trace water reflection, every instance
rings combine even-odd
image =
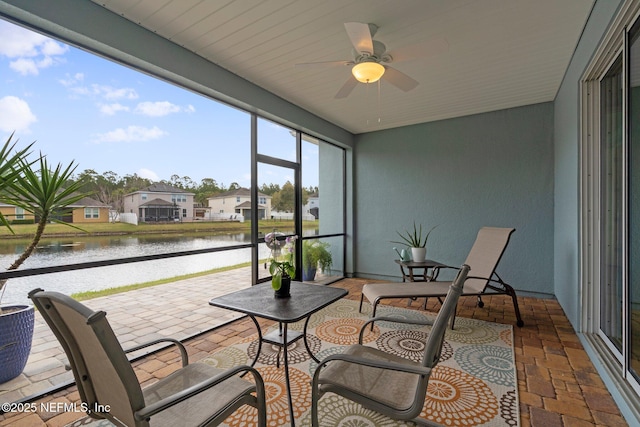
[[[96,290],[156,280],[205,271],[212,269],[250,262],[251,258],[250,248],[228,251],[105,267],[12,279],[8,282],[3,303],[28,303],[27,292],[38,287],[48,290],[54,290],[68,294],[88,290]],[[156,254],[231,246],[239,244],[250,243],[250,235],[242,233],[229,235],[199,236],[176,235],[78,237],[54,239],[43,239],[34,254],[20,268],[33,268]],[[0,265],[8,267],[29,243],[6,239],[0,243]],[[259,245],[259,258],[265,258],[270,254],[265,245]]]

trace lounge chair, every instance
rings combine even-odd
[[[224,370],[201,363],[189,364],[186,349],[180,342],[172,339],[161,339],[137,346],[126,352],[134,351],[166,341],[176,345],[180,351],[182,359],[182,367],[164,378],[142,389],[126,355],[109,324],[103,311],[95,312],[82,304],[63,294],[35,289],[28,294],[62,346],[69,360],[83,405],[92,418],[110,420],[113,424],[133,427],[152,426],[207,426],[219,424],[241,406],[247,404],[258,408],[258,426],[266,426],[266,409],[264,383],[261,376],[255,369],[244,365]],[[254,382],[240,378],[238,374],[250,372]]]
[[[460,269],[454,281],[450,285],[441,309],[433,322],[389,317],[372,318],[361,327],[358,344],[349,346],[343,353],[329,356],[319,364],[314,374],[312,385],[311,423],[313,427],[318,427],[318,402],[324,393],[332,392],[358,403],[364,407],[397,420],[410,421],[424,425],[438,425],[424,419],[418,418],[424,405],[430,375],[440,358],[446,329],[453,316],[464,282],[470,267],[464,264]],[[433,324],[427,339],[421,363],[415,362],[394,354],[390,354],[376,348],[362,345],[363,332],[370,323],[381,320],[398,323],[428,325]]]
[[[478,300],[478,307],[484,307],[482,296],[499,295],[507,295],[512,298],[518,326],[522,327],[524,323],[521,317],[514,288],[503,281],[495,271],[515,228],[482,227],[478,233],[476,240],[467,257],[465,264],[470,266],[471,270],[470,275],[464,285],[462,296],[476,296]],[[393,298],[423,298],[437,297],[440,301],[446,294],[451,282],[447,281],[418,282],[401,283],[396,282],[364,284],[360,301],[360,312],[365,297],[373,304],[372,317],[375,317],[377,306],[381,300]]]

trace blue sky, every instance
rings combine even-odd
[[[34,150],[44,153],[51,163],[69,164],[73,159],[78,165],[76,172],[92,169],[101,174],[110,170],[121,176],[136,174],[154,180],[169,180],[171,175],[188,176],[196,182],[209,177],[226,186],[234,181],[247,188],[250,184],[250,116],[246,113],[179,88],[141,73],[4,21],[0,19],[0,136],[3,143],[14,130],[20,146],[36,141]],[[265,121],[259,121],[259,147],[270,146],[268,154],[294,161],[292,137],[287,129]],[[304,144],[303,155],[304,186],[317,185],[317,145]],[[289,171],[276,168],[261,168],[259,183],[283,183],[294,178]]]

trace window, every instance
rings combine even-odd
[[[15,219],[20,220],[24,219],[24,213],[25,213],[24,209],[20,207],[16,207],[15,210]]]
[[[99,217],[99,208],[84,208],[84,218],[87,219],[98,219]]]
[[[65,293],[77,292],[74,282],[95,290],[171,278],[252,263],[251,276],[240,268],[246,286],[253,284],[260,264],[268,255],[260,235],[254,233],[255,219],[264,214],[273,199],[264,198],[265,206],[252,213],[251,197],[236,197],[237,205],[224,212],[226,200],[212,199],[210,221],[247,219],[233,235],[167,235],[147,232],[182,215],[185,223],[193,218],[192,207],[171,205],[171,191],[145,193],[152,184],[168,184],[190,190],[172,200],[191,201],[207,207],[207,198],[239,188],[256,188],[257,170],[253,162],[257,145],[264,156],[277,158],[276,167],[299,175],[272,178],[266,169],[263,184],[295,182],[295,194],[300,194],[300,172],[311,171],[301,180],[316,187],[319,176],[323,206],[323,231],[333,234],[319,236],[331,245],[334,263],[327,276],[342,277],[345,242],[343,189],[344,171],[344,149],[319,141],[321,148],[313,160],[303,163],[300,146],[301,132],[268,121],[250,113],[213,100],[209,90],[205,96],[198,94],[202,86],[181,87],[153,77],[154,68],[135,70],[134,60],[122,67],[105,47],[95,55],[67,44],[56,49],[62,56],[55,59],[56,66],[39,69],[37,74],[22,78],[19,89],[10,64],[15,58],[0,54],[0,75],[15,88],[8,90],[39,116],[29,127],[27,140],[46,141],[45,154],[66,163],[73,158],[84,169],[101,201],[120,213],[120,225],[124,219],[149,223],[137,229],[144,231],[132,239],[106,239],[101,236],[82,237],[85,246],[61,245],[53,257],[44,250],[30,258],[31,266],[39,269],[13,281],[14,272],[0,271],[2,278],[12,278],[2,302],[28,304],[27,293],[43,281],[42,273],[50,287]],[[84,220],[83,227],[99,229],[100,208],[83,208],[72,219]],[[17,32],[16,40],[24,40],[25,53],[31,55],[29,30],[9,23],[2,33]],[[57,27],[43,33],[59,33],[82,46],[99,46]],[[318,236],[317,224],[298,225],[298,232]],[[11,262],[14,258],[13,239],[2,239]],[[92,143],[65,146],[54,141],[85,141],[89,136]],[[295,213],[286,217],[305,220],[299,199]],[[187,76],[173,81],[191,84]],[[81,69],[91,69],[91,73],[75,75]],[[87,261],[105,272],[83,265]],[[45,39],[46,48],[51,43],[64,43]],[[16,217],[25,216],[23,211],[15,210]],[[262,124],[256,139],[257,122]],[[96,93],[85,88],[101,88]],[[53,101],[58,108],[47,108]],[[138,261],[141,254],[149,261]]]
[[[29,140],[57,140],[56,132],[63,129],[69,140],[79,140],[91,134],[96,143],[74,147],[74,159],[85,169],[100,200],[122,213],[119,220],[130,219],[147,223],[144,236],[126,241],[113,238],[107,246],[101,243],[92,245],[97,251],[90,259],[118,272],[111,277],[108,286],[120,286],[202,272],[215,268],[252,262],[252,276],[246,279],[247,287],[255,282],[259,261],[268,255],[261,238],[274,227],[261,225],[255,235],[252,227],[258,218],[271,219],[271,206],[279,190],[279,212],[286,224],[282,231],[319,236],[318,222],[302,225],[298,220],[312,222],[311,216],[302,214],[308,191],[300,198],[302,182],[317,188],[320,177],[326,209],[323,213],[323,226],[334,225],[323,229],[335,250],[333,276],[341,276],[344,241],[344,207],[341,181],[336,193],[333,183],[344,179],[344,149],[317,140],[301,149],[301,141],[307,138],[299,131],[198,94],[200,86],[182,87],[153,77],[154,69],[136,70],[104,59],[101,52],[95,55],[65,44],[59,66],[42,69],[38,75],[24,79],[28,92],[41,94],[24,101],[35,111],[43,111],[47,118],[31,124]],[[197,216],[200,221],[242,221],[237,234],[226,236],[146,236],[155,224],[172,221],[177,217],[187,222]],[[84,261],[87,254],[77,251],[68,257],[42,258],[38,267],[57,269],[61,265],[70,266]],[[36,278],[30,284],[26,278],[24,288],[15,285],[9,288],[5,301],[19,301],[42,279]],[[61,80],[60,76],[70,76],[77,71],[77,65],[65,70],[64,64],[80,64],[100,72],[78,79]],[[230,192],[239,189],[255,189],[263,184],[271,188],[256,200],[243,193]],[[84,208],[77,212],[87,224],[100,217],[100,208]],[[82,282],[98,289],[105,282],[93,283],[94,269],[79,269],[89,279]],[[139,256],[143,244],[147,255],[157,259],[141,262],[127,262],[126,258]],[[103,117],[109,115],[108,124],[98,128],[94,119],[77,121],[77,117]],[[43,98],[55,99],[61,108],[48,109],[37,103]],[[191,203],[211,207],[200,215],[183,203]],[[108,92],[88,96],[85,87],[109,88]],[[9,65],[10,60],[0,55],[2,73],[14,72]],[[171,186],[187,191],[164,189],[149,193],[150,185]],[[64,146],[48,154],[70,159]],[[252,161],[259,152],[264,167],[258,168]],[[104,100],[111,95],[121,96],[113,105]],[[314,157],[308,163],[303,154],[310,148]],[[130,126],[133,119],[146,122],[143,127]],[[190,161],[176,162],[178,152]],[[155,261],[171,267],[153,268]],[[67,271],[55,273],[63,282]],[[285,173],[275,178],[271,174],[274,170]],[[62,105],[70,96],[74,93],[73,102]],[[60,123],[54,129],[46,126],[51,122]],[[229,247],[221,257],[220,246]],[[154,114],[161,106],[166,114]],[[226,209],[226,197],[234,206]],[[201,253],[193,256],[194,244]],[[124,252],[119,245],[131,245]],[[16,25],[16,31],[29,31]],[[327,169],[319,172],[316,166],[322,166]],[[177,80],[190,84],[189,78]],[[169,101],[157,104],[159,98]]]

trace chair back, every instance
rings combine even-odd
[[[453,318],[459,298],[462,293],[465,282],[470,269],[468,265],[464,264],[459,270],[454,281],[451,285],[443,303],[437,315],[430,332],[425,347],[424,356],[422,362],[423,366],[432,368],[437,364],[440,358],[444,340],[445,332]]]
[[[136,421],[133,413],[144,406],[144,400],[141,388],[132,367],[106,318],[106,313],[102,311],[95,312],[84,305],[63,294],[36,289],[30,292],[29,296],[53,332],[63,348],[70,363],[81,398],[95,418],[115,419],[127,426],[149,426],[146,421]]]
[[[465,282],[464,289],[464,294],[473,294],[483,292],[493,275],[510,239],[511,234],[516,230],[513,228],[482,227],[479,231],[476,240],[469,253],[465,262],[472,270],[472,276]]]

